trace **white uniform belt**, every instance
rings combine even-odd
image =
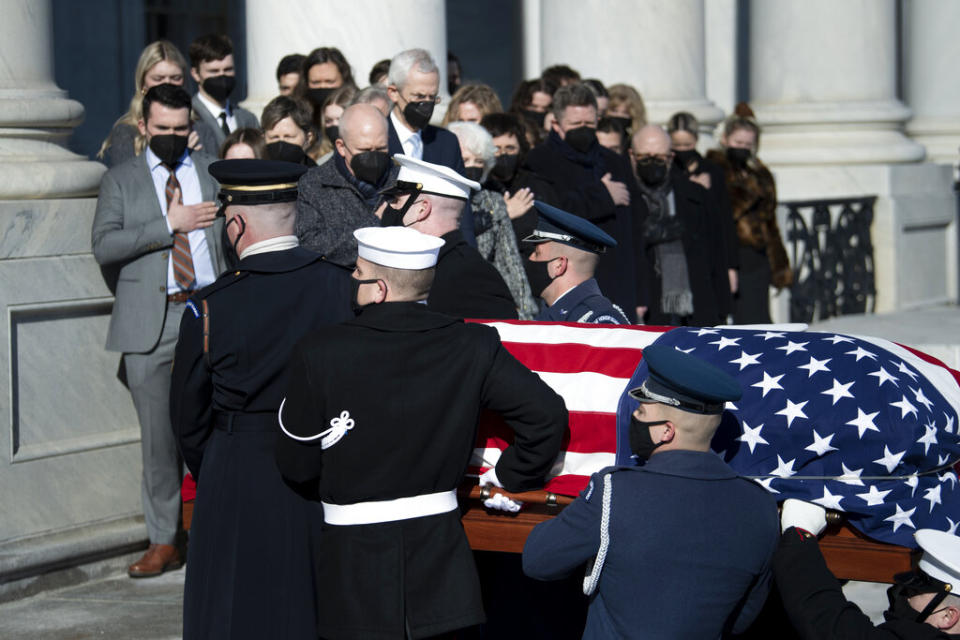
[[[381,501],[375,501],[343,505],[323,502],[324,519],[327,524],[336,525],[359,525],[389,522],[447,513],[458,508],[456,490],[441,492]]]

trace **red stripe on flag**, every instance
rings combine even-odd
[[[960,372],[949,367],[943,362],[937,358],[928,354],[905,345],[898,343],[897,344],[926,362],[946,369],[953,377],[960,387]]]
[[[556,477],[548,482],[545,488],[546,491],[562,495],[573,496],[578,496],[581,491],[586,487],[589,481],[589,476],[568,474]]]
[[[641,358],[642,349],[596,347],[585,344],[568,343],[560,344],[504,342],[504,347],[530,370],[543,372],[566,373],[593,372],[619,378],[630,378]]]
[[[566,434],[563,448],[568,451],[578,453],[616,453],[616,413],[586,412],[569,412],[569,429]],[[575,433],[578,437],[570,439],[570,433]]]
[[[463,320],[466,322],[489,324],[506,324],[530,326],[531,325],[538,325],[549,326],[553,325],[574,327],[579,329],[605,331],[611,329],[624,329],[645,332],[660,333],[664,333],[677,327],[671,326],[641,325],[621,325],[589,324],[570,322],[554,322],[496,319],[468,319]]]

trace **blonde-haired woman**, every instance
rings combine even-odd
[[[647,124],[645,105],[639,92],[631,85],[619,83],[607,87],[608,97],[608,104],[605,116],[618,122],[624,129],[628,137]]]
[[[112,167],[141,153],[146,145],[145,137],[139,133],[137,124],[142,118],[142,105],[143,95],[154,86],[167,83],[182,87],[189,69],[186,60],[179,50],[169,41],[159,40],[147,45],[141,54],[136,67],[135,76],[135,93],[131,100],[127,113],[117,120],[98,152],[97,158],[104,160],[107,165]],[[194,130],[190,135],[188,145],[193,149],[199,149],[198,134]],[[195,123],[195,127],[203,125]]]
[[[486,84],[470,84],[462,86],[454,93],[441,125],[445,127],[452,122],[461,121],[479,123],[487,114],[503,112],[502,103],[494,90]]]

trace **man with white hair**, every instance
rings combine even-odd
[[[313,333],[295,347],[289,370],[289,384],[279,417],[284,436],[278,442],[277,463],[284,476],[295,482],[319,481],[325,527],[317,539],[318,633],[323,638],[424,638],[444,634],[485,621],[475,562],[460,521],[456,492],[471,456],[481,407],[501,413],[516,435],[488,475],[512,492],[540,488],[560,448],[568,416],[561,398],[503,348],[495,329],[433,312],[421,303],[430,293],[443,240],[406,227],[358,229],[358,258],[353,280],[357,318]]]
[[[373,212],[380,198],[378,191],[386,185],[390,175],[391,162],[388,152],[388,131],[387,120],[377,108],[370,104],[356,104],[346,108],[341,117],[334,152],[329,160],[311,169],[300,179],[297,206],[296,234],[303,246],[324,255],[331,262],[352,267],[357,258],[357,244],[352,234],[355,229],[378,224],[377,219]]]

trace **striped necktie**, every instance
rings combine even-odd
[[[175,232],[174,237],[174,242],[172,255],[174,278],[179,287],[184,290],[190,290],[195,287],[196,281],[188,234],[184,232]],[[170,171],[166,186],[165,192],[168,212],[176,191],[181,187],[176,177],[174,168],[167,167]],[[182,204],[182,195],[177,200],[177,204]]]

